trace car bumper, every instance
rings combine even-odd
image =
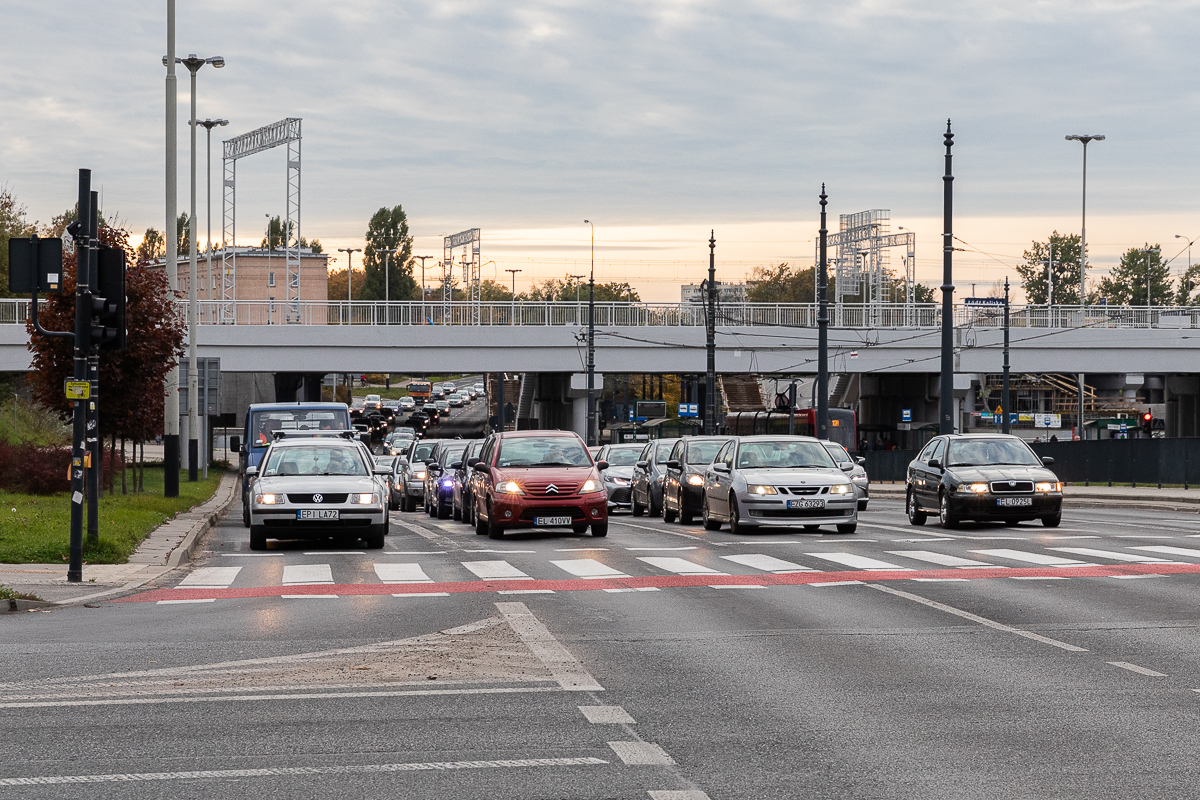
[[[951,513],[959,517],[978,520],[1034,519],[1045,516],[1053,516],[1061,513],[1063,495],[1059,493],[1025,494],[999,497],[991,493],[980,495],[961,495],[956,493],[950,495],[949,506]],[[1000,505],[1000,499],[1009,500],[1029,499],[1030,505],[1024,506]]]
[[[856,494],[849,494],[836,499],[826,499],[825,508],[809,509],[787,509],[785,500],[765,500],[758,497],[746,496],[738,497],[739,522],[744,525],[756,526],[791,527],[803,525],[853,524],[857,523],[858,501]]]
[[[604,494],[594,493],[589,495],[552,499],[543,497],[513,500],[498,496],[492,501],[490,522],[504,529],[547,527],[569,527],[579,524],[588,524],[608,521],[608,501]],[[539,517],[571,517],[571,523],[555,526],[536,524]]]
[[[374,507],[345,507],[333,509],[339,511],[339,520],[297,520],[297,508],[267,511],[260,508],[251,508],[251,526],[264,526],[269,537],[287,539],[320,538],[341,533],[367,532],[373,527],[383,526],[386,522],[386,509],[382,505]]]
[[[422,483],[407,482],[405,492],[409,497],[422,498],[424,497],[424,484]]]
[[[632,504],[632,488],[629,484],[624,486],[614,486],[606,487],[608,495],[608,506],[613,509],[631,508]]]

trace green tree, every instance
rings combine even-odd
[[[9,262],[8,257],[8,243],[10,238],[19,238],[28,236],[35,229],[25,220],[26,208],[18,202],[10,189],[6,186],[0,186],[0,296],[12,296],[8,291]]]
[[[514,298],[510,289],[495,281],[488,279],[481,282],[481,302],[495,302],[510,301]],[[418,297],[420,292],[419,287],[416,287]]]
[[[272,250],[280,250],[284,249],[291,237],[285,234],[286,224],[279,215],[269,218],[260,247]],[[323,253],[321,242],[315,239],[310,241],[300,236],[299,247],[308,248],[314,253]]]
[[[1175,303],[1182,306],[1190,306],[1200,304],[1200,262],[1189,267],[1181,278],[1176,294]]]
[[[1147,289],[1149,284],[1149,305],[1169,305],[1173,296],[1169,268],[1163,261],[1159,245],[1147,245],[1143,248],[1131,248],[1124,253],[1118,265],[1099,283],[1099,296],[1105,298],[1110,305],[1147,306]]]
[[[153,228],[148,228],[145,232],[142,242],[137,246],[134,263],[140,265],[165,257],[165,240],[162,233]]]
[[[1046,242],[1033,242],[1030,249],[1024,252],[1024,263],[1016,266],[1016,270],[1021,278],[1027,301],[1032,304],[1044,304],[1051,300],[1058,305],[1080,305],[1080,236],[1073,234],[1060,234],[1056,231],[1051,234]],[[1048,279],[1052,273],[1053,278],[1052,285],[1052,298],[1050,294],[1051,283]],[[1052,270],[1048,269],[1052,257]]]
[[[187,212],[182,212],[177,219],[177,253],[180,258],[190,256],[190,223]]]
[[[589,286],[587,281],[576,279],[568,275],[561,279],[550,278],[540,281],[534,281],[528,292],[521,293],[517,296],[517,300],[571,302],[575,302],[577,298],[581,302],[587,302],[589,294]],[[594,294],[596,302],[640,302],[640,294],[627,282],[595,283]]]
[[[802,268],[790,266],[786,261],[777,265],[755,267],[748,281],[747,301],[755,303],[808,303],[815,302],[815,267]],[[832,299],[833,295],[831,290],[828,296]]]
[[[365,276],[362,299],[405,299],[411,297],[416,284],[413,277],[412,238],[410,233],[406,214],[401,205],[391,208],[381,207],[370,219],[366,233],[363,257]],[[385,254],[389,250],[397,251],[387,257],[387,271],[386,282],[384,272]]]

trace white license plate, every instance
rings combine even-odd
[[[1007,507],[1019,507],[1032,506],[1032,497],[1006,497],[1006,498],[997,498],[997,505]]]
[[[296,520],[339,520],[339,511],[335,509],[320,509],[318,510],[298,510]]]
[[[549,517],[535,517],[534,522],[534,526],[563,526],[572,524],[572,516],[551,516]]]
[[[798,500],[787,500],[787,508],[792,509],[819,509],[825,507],[825,499],[800,499]]]

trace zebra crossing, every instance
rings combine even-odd
[[[466,592],[482,585],[496,584],[495,592],[554,594],[556,589],[541,582],[594,582],[606,592],[655,591],[663,587],[647,585],[611,586],[613,581],[641,582],[671,576],[694,579],[680,585],[720,588],[763,588],[764,584],[746,582],[749,576],[775,576],[821,586],[855,584],[847,575],[858,572],[889,575],[889,579],[924,581],[968,580],[972,570],[979,577],[1019,577],[1023,579],[1068,578],[1085,568],[1122,567],[1154,575],[1153,567],[1200,566],[1200,549],[1158,545],[1121,545],[1113,549],[1047,545],[1039,549],[985,548],[966,550],[970,557],[923,549],[885,550],[888,560],[846,551],[797,549],[785,558],[766,553],[727,554],[703,547],[690,547],[676,555],[639,555],[646,547],[577,549],[586,557],[562,558],[535,550],[493,550],[489,553],[509,557],[464,561],[461,556],[484,551],[459,551],[457,559],[450,551],[306,551],[303,556],[340,556],[339,560],[322,563],[271,563],[271,559],[256,559],[251,566],[205,566],[194,569],[172,589],[189,598],[207,591],[257,587],[278,587],[305,592],[278,597],[331,597],[335,588],[371,583],[437,587],[451,584]],[[397,597],[447,596],[451,593],[416,590],[391,593]],[[1021,574],[1032,569],[1049,570],[1048,574],[1033,577]],[[197,602],[164,597],[156,602]],[[511,582],[531,582],[527,589]],[[948,572],[959,572],[962,578],[949,577]],[[828,582],[819,578],[831,572]]]

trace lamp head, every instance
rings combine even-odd
[[[223,68],[225,65],[225,59],[221,56],[215,56],[208,59],[208,62],[212,64],[216,68]]]

